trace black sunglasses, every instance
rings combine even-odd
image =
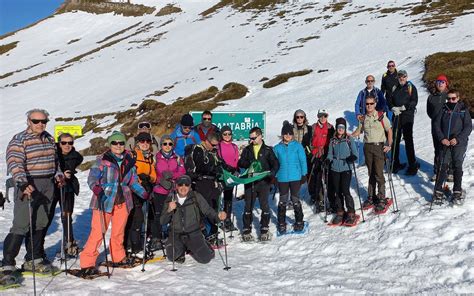
[[[304,116],[296,116],[297,119],[303,119],[306,117]]]
[[[47,119],[30,119],[30,121],[34,124],[38,124],[40,123],[45,124],[46,124],[50,121]]]
[[[172,142],[165,142],[161,144],[163,145],[161,146],[171,146],[171,147],[175,144]]]
[[[211,118],[205,117],[207,118],[201,118],[206,121],[210,121],[213,119]]]
[[[74,141],[61,141],[60,144],[63,145],[71,145],[71,147],[74,143]]]
[[[115,146],[116,145],[125,146],[125,142],[123,141],[111,141],[111,142],[110,144]]]
[[[151,129],[151,125],[150,123],[144,122],[145,123],[140,123],[138,124],[138,128],[142,129],[143,128]]]
[[[249,137],[249,140],[253,141],[257,139],[257,137]]]
[[[148,143],[149,144],[153,142],[150,140],[141,140],[138,142],[143,144],[144,143]]]
[[[190,187],[191,184],[187,184],[183,183],[184,184],[177,184],[178,187],[187,186],[185,187]]]
[[[375,105],[375,103],[373,102],[371,103],[366,103],[367,107],[369,105]]]
[[[224,136],[232,136],[232,133],[227,132],[225,133],[221,134]]]

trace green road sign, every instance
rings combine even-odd
[[[249,140],[249,131],[254,127],[261,127],[264,137],[265,135],[265,112],[255,111],[238,111],[234,112],[224,111],[212,111],[212,121],[217,127],[221,128],[227,124],[232,130],[233,134],[233,139],[237,141]],[[197,124],[201,122],[201,117],[202,111],[191,111],[190,113],[194,119],[194,123]]]

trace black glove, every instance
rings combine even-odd
[[[358,158],[354,155],[352,154],[346,158],[346,160],[348,163],[352,163],[356,161],[357,159]]]
[[[151,180],[150,176],[146,174],[142,173],[138,175],[139,179],[143,182],[146,181],[150,182]]]
[[[173,185],[172,181],[172,177],[169,177],[167,173],[169,172],[165,172],[159,182],[159,183],[163,188],[167,190],[171,190]]]
[[[324,161],[324,165],[327,169],[328,168],[331,166],[331,162],[333,162],[328,158],[327,157]]]
[[[307,177],[306,176],[302,176],[300,183],[303,184],[307,182]]]

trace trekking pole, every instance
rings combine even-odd
[[[29,217],[30,237],[30,243],[32,258],[32,267],[33,279],[34,291],[34,295],[36,296],[36,278],[35,261],[33,252],[34,248],[33,235],[32,215],[33,210],[32,209],[32,197],[31,195],[27,195],[28,200],[29,204]]]
[[[236,225],[234,223],[235,219],[235,215],[232,210],[232,212],[230,213],[232,216],[232,225]],[[238,185],[236,185],[235,188],[234,194],[234,198],[232,199],[232,203],[233,202],[237,195],[237,189]],[[231,230],[229,238],[233,239],[234,238],[233,233],[233,231],[234,227],[231,227]]]
[[[105,237],[106,230],[105,227],[105,215],[104,202],[101,197],[102,196],[98,196],[99,200],[100,210],[99,208],[100,213],[100,217],[102,234],[102,238],[104,246],[105,257],[107,273],[108,278],[110,279],[110,272],[109,267],[108,254]]]
[[[228,253],[227,248],[226,235],[225,231],[223,231],[224,243],[225,260],[225,267],[223,269],[227,271],[232,268],[228,265]]]
[[[147,242],[146,238],[148,221],[148,201],[145,201],[144,204],[143,203],[145,209],[143,210],[145,211],[144,218],[144,235],[143,252],[142,267],[141,271],[144,272],[145,272],[146,251],[146,242]]]
[[[443,147],[442,158],[440,158],[441,162],[440,160],[437,170],[436,180],[433,191],[432,199],[430,203],[429,213],[431,211],[436,191],[436,187],[439,181],[439,177],[441,172],[441,169],[444,164],[444,161],[446,153],[448,149],[449,148],[445,146]]]
[[[355,162],[353,162],[352,165],[353,165],[354,175],[356,182],[358,198],[360,203],[360,209],[362,217],[362,222],[365,222],[364,214],[363,211],[362,202],[360,194],[359,184],[358,180],[355,166]]]
[[[171,220],[172,234],[172,246],[173,244],[172,251],[172,266],[173,266],[171,271],[176,272],[177,270],[175,267],[175,231],[175,227],[173,226],[174,218],[174,212]],[[173,193],[173,198],[172,200],[176,202],[175,195],[175,193]]]
[[[385,165],[387,168],[387,177],[389,185],[390,194],[393,201],[394,201],[393,205],[393,209],[392,213],[395,213],[399,211],[399,210],[396,197],[396,192],[393,183],[392,172],[390,171],[389,164],[387,164],[387,158],[385,154]]]
[[[395,153],[397,144],[397,140],[399,127],[399,117],[398,115],[394,115],[395,117],[394,122],[396,121],[395,131],[394,136],[393,143],[393,147],[391,155],[390,172],[394,171],[393,170],[394,163],[395,157]]]
[[[324,222],[327,223],[327,203],[326,201],[328,197],[327,190],[327,181],[326,177],[327,173],[327,168],[323,165],[322,169],[323,177],[323,181],[322,179],[323,185],[323,192],[324,190],[323,198],[323,202],[325,211]]]
[[[62,229],[61,249],[61,257],[64,261],[64,265],[66,276],[67,274],[67,262],[66,253],[64,247],[64,240],[65,234],[64,223]],[[60,204],[61,216],[61,220],[64,221],[65,217],[64,213],[65,207],[65,196],[64,187],[62,186],[59,187],[60,193],[60,200],[61,206]]]

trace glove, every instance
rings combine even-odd
[[[300,183],[301,184],[303,184],[307,182],[307,177],[306,176],[302,176]]]
[[[357,159],[358,158],[354,155],[352,154],[345,159],[348,163],[352,163],[356,161]]]
[[[147,180],[143,180],[141,184],[142,186],[145,190],[145,191],[150,192],[153,190],[153,184]]]
[[[164,175],[160,180],[159,183],[163,188],[167,190],[171,190],[172,188],[172,184],[173,186],[171,179],[165,179]]]
[[[143,194],[142,198],[147,201],[148,200],[150,199],[150,193],[145,191]]]
[[[403,111],[407,110],[406,109],[405,106],[401,105],[403,106],[397,107],[392,107],[392,111],[395,116],[399,116],[402,112]]]
[[[164,173],[163,171],[162,178],[170,180],[173,178],[173,173],[169,171],[165,171]]]
[[[327,168],[329,168],[331,164],[332,161],[330,159],[326,158],[324,161],[324,166]]]
[[[151,179],[149,175],[142,173],[138,175],[139,178],[142,182],[146,181],[150,182]]]
[[[101,186],[99,185],[95,185],[92,190],[94,194],[98,197],[100,197],[100,196],[103,192],[103,190]]]

